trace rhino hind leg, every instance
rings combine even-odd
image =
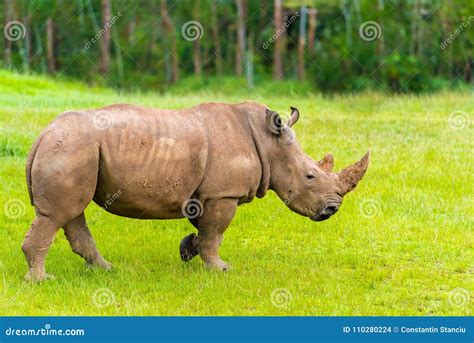
[[[96,248],[96,244],[87,225],[85,218],[84,213],[81,214],[63,226],[64,231],[67,238],[74,253],[75,253],[84,258],[87,263],[93,266],[96,266],[108,270],[112,269],[112,265],[103,258]]]
[[[196,219],[194,224],[197,228],[199,232],[197,243],[197,251],[208,268],[223,271],[230,269],[230,266],[227,264],[219,257],[218,250],[222,242],[224,233],[234,216],[237,208],[238,200],[230,198],[210,200],[205,203],[202,215]]]
[[[22,248],[28,263],[29,270],[25,278],[28,281],[38,282],[53,277],[50,275],[46,274],[45,267],[45,258],[48,250],[53,241],[55,236],[61,225],[61,224],[53,219],[43,215],[38,214],[34,220],[22,244]]]
[[[83,140],[75,139],[73,133],[59,127],[44,134],[34,157],[31,169],[31,177],[28,181],[32,191],[32,201],[37,215],[26,236],[22,246],[30,269],[27,274],[27,279],[38,281],[47,278],[44,263],[47,252],[57,231],[62,227],[68,227],[70,222],[76,220],[83,212],[92,199],[96,188],[99,162],[99,148],[94,144],[82,144]],[[63,120],[74,118],[70,115]]]

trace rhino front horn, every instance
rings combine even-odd
[[[362,158],[362,159],[350,166],[345,168],[341,172],[337,174],[341,185],[343,195],[353,190],[357,185],[364,175],[368,167],[370,155],[370,149]]]

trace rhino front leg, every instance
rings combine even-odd
[[[222,242],[224,233],[234,216],[237,208],[238,200],[236,199],[226,198],[227,199],[210,200],[205,203],[202,215],[194,220],[193,223],[197,228],[199,232],[197,239],[197,251],[202,259],[209,268],[224,271],[228,270],[230,267],[218,256],[218,249]]]
[[[191,234],[183,238],[180,244],[180,254],[181,258],[184,262],[188,262],[189,261],[199,254],[198,251],[198,236],[194,233]]]

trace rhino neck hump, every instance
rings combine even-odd
[[[263,135],[259,135],[256,126],[251,118],[249,121],[249,125],[259,160],[260,160],[261,168],[262,173],[260,183],[256,194],[258,198],[264,197],[269,188],[270,182],[270,163],[267,150],[261,137]]]

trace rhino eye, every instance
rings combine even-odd
[[[310,180],[317,178],[312,174],[307,174],[306,177],[309,181]]]

